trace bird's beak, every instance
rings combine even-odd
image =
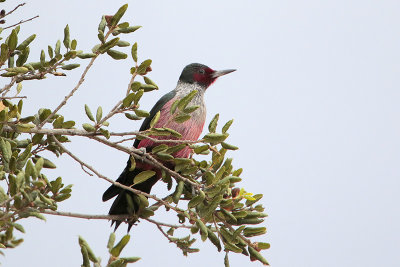
[[[222,70],[213,72],[211,76],[213,78],[217,78],[219,77],[230,73],[236,71],[236,69],[229,69],[225,70]]]

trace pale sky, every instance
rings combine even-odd
[[[268,232],[260,241],[271,243],[271,248],[263,253],[273,267],[345,267],[400,266],[400,215],[398,205],[400,201],[400,89],[399,73],[400,69],[400,1],[254,1],[164,1],[129,1],[129,8],[124,18],[132,24],[144,27],[125,40],[139,43],[139,60],[153,58],[151,77],[161,89],[145,95],[141,107],[149,110],[159,97],[173,89],[184,66],[193,62],[202,63],[216,69],[237,68],[236,72],[221,78],[206,93],[208,121],[219,112],[221,123],[234,118],[229,141],[241,149],[232,154],[235,166],[244,168],[242,185],[247,191],[264,194],[263,203],[269,216],[265,222]],[[107,261],[106,245],[111,229],[108,221],[88,220],[47,216],[47,222],[31,219],[21,222],[27,233],[23,235],[24,243],[14,250],[7,250],[5,258],[0,260],[4,266],[79,266],[82,262],[77,235],[82,235],[98,256]],[[101,15],[114,13],[125,1],[37,1],[30,1],[9,19],[10,23],[37,15],[41,17],[22,26],[20,36],[38,35],[31,47],[31,60],[36,62],[42,49],[62,38],[65,25],[69,24],[72,38],[78,38],[78,48],[87,51],[97,43],[97,28]],[[141,256],[142,260],[131,266],[223,266],[224,253],[218,253],[212,243],[197,241],[200,252],[185,257],[159,233],[155,226],[144,221],[131,230],[132,239],[124,251],[123,256]],[[106,112],[122,97],[128,84],[131,61],[114,61],[105,56],[95,63],[84,84],[61,113],[68,119],[75,119],[79,125],[86,121],[83,106],[87,103],[94,111],[100,104]],[[74,184],[72,197],[59,206],[59,210],[92,214],[106,214],[111,204],[101,202],[102,193],[110,184],[82,172],[80,166],[66,155],[58,159],[46,154],[59,168],[48,172],[49,178],[61,175],[66,184]],[[75,85],[82,71],[83,67],[68,73],[68,77],[49,78],[44,81],[24,82],[22,93],[30,98],[24,104],[24,114],[36,112],[39,107],[55,108]],[[74,138],[68,148],[108,177],[116,179],[126,164],[127,155],[83,139]],[[111,121],[111,129],[118,131],[138,130],[140,124],[120,117]],[[231,266],[262,266],[241,255],[231,255]],[[160,183],[152,192],[161,196],[167,193],[164,184]],[[15,6],[15,0],[0,4],[8,10]],[[123,225],[116,233],[119,239],[127,232]]]

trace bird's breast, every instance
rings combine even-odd
[[[163,106],[160,111],[160,118],[156,124],[154,128],[159,128],[166,127],[174,130],[180,133],[182,136],[179,140],[185,140],[196,141],[199,137],[202,132],[205,122],[206,116],[206,111],[204,103],[202,99],[193,99],[195,103],[190,103],[189,106],[194,105],[199,105],[199,108],[190,114],[191,118],[183,123],[179,123],[174,120],[174,117],[178,114],[178,110],[173,114],[170,112],[172,104],[178,99],[178,97],[174,97]],[[175,157],[188,158],[191,152],[191,150],[188,146],[174,154]],[[145,147],[147,148],[159,145],[162,143],[155,143],[148,139],[144,139],[139,143],[138,148]],[[161,140],[165,140],[178,139],[170,136],[151,136],[154,138]],[[176,143],[167,142],[166,144],[170,146],[176,145]]]

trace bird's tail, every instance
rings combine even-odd
[[[139,215],[140,199],[138,195],[130,191],[125,190],[115,185],[111,185],[104,193],[102,199],[104,201],[106,201],[116,196],[117,196],[112,205],[109,211],[109,215],[130,215],[134,218],[137,218]],[[133,185],[133,178],[143,170],[137,169],[132,170],[134,171],[129,171],[130,163],[129,161],[127,166],[116,181],[127,186]],[[156,175],[149,179],[139,184],[132,186],[133,189],[139,190],[146,193],[150,193],[152,186],[156,183],[158,179]],[[118,220],[113,220],[111,226],[115,223],[115,227],[114,231],[118,228],[122,221]],[[128,227],[128,233],[135,221],[138,219],[130,220]]]

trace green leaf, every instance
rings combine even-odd
[[[120,39],[116,45],[119,47],[125,47],[130,46],[130,43],[126,41],[121,40]]]
[[[158,90],[158,88],[157,84],[156,84],[149,78],[145,76],[143,77],[146,84],[155,86]]]
[[[210,133],[215,133],[217,125],[219,118],[219,114],[217,113],[211,121],[208,127]]]
[[[231,220],[235,222],[236,224],[237,220],[235,216],[234,216],[228,211],[224,209],[221,209],[221,211],[226,219],[227,220]]]
[[[40,62],[43,67],[45,64],[45,54],[44,50],[41,50],[40,58]]]
[[[101,120],[102,116],[102,108],[103,107],[99,106],[96,113],[96,121],[99,122]]]
[[[9,55],[9,49],[7,44],[3,43],[2,45],[1,43],[1,49],[0,62],[5,62],[7,59]]]
[[[60,55],[61,42],[59,39],[56,43],[55,48],[55,52],[56,56],[59,55]]]
[[[118,43],[119,39],[120,38],[115,38],[103,44],[99,47],[98,46],[98,51],[103,54],[105,52],[113,47]]]
[[[70,129],[75,126],[75,121],[67,121],[62,123],[62,128],[65,129]]]
[[[72,50],[76,50],[77,44],[76,38],[75,40],[74,38],[71,42],[71,48]]]
[[[36,38],[36,34],[34,34],[30,36],[18,45],[16,49],[21,51],[28,47],[29,44]]]
[[[162,151],[166,151],[164,150],[168,149],[169,146],[165,144],[161,144],[157,146],[152,149],[152,153],[154,154],[158,153]]]
[[[138,116],[134,114],[128,113],[124,113],[127,118],[131,120],[141,120],[141,117]]]
[[[143,171],[136,175],[133,180],[134,184],[139,184],[149,179],[155,175],[156,173],[155,171],[147,170],[145,171]]]
[[[109,139],[111,135],[110,134],[108,130],[101,128],[99,129],[101,134],[107,138],[105,139]]]
[[[10,51],[14,51],[17,45],[18,41],[17,31],[14,29],[13,29],[8,39],[8,47]]]
[[[30,50],[30,48],[28,47],[26,48],[25,48],[19,56],[16,62],[16,65],[19,67],[25,64],[29,56]],[[34,68],[30,69],[30,70],[34,70],[32,69]]]
[[[119,28],[124,28],[129,27],[129,23],[128,22],[124,22],[117,25]]]
[[[196,223],[200,230],[201,236],[202,241],[205,241],[207,239],[209,230],[205,225],[200,219],[196,219]]]
[[[12,223],[12,226],[17,230],[23,233],[25,233],[25,230],[22,225],[16,223]]]
[[[172,146],[167,149],[165,153],[169,154],[173,154],[179,151],[180,151],[186,147],[186,144],[180,144],[178,145]]]
[[[189,114],[193,112],[199,108],[200,107],[199,105],[195,105],[195,106],[186,107],[183,111],[185,113]]]
[[[88,105],[85,104],[85,111],[87,116],[90,120],[94,122],[95,121],[92,113],[91,112],[91,111]]]
[[[116,31],[119,33],[130,33],[134,32],[143,26],[129,26],[131,27],[120,28]]]
[[[44,159],[43,166],[45,168],[55,169],[56,167],[56,165],[52,162],[49,160],[45,158],[42,159]]]
[[[248,245],[248,250],[251,256],[256,259],[260,261],[264,265],[269,265],[269,264],[265,258],[256,250],[253,248],[249,246]]]
[[[131,93],[129,94],[124,98],[122,103],[123,105],[123,107],[127,107],[131,106],[131,104],[135,96],[135,93]]]
[[[149,68],[152,62],[152,60],[150,59],[146,59],[148,60],[143,61],[139,66],[137,70],[137,73],[140,74],[145,74],[147,72],[148,66]]]
[[[158,88],[157,87],[153,85],[149,84],[141,84],[141,88],[146,92],[149,92],[154,90]]]
[[[217,143],[224,141],[228,136],[228,134],[208,133],[210,134],[206,134],[203,138],[206,142]]]
[[[109,250],[110,251],[114,245],[116,236],[115,233],[116,232],[112,232],[110,235],[107,245],[107,247]]]
[[[192,208],[195,207],[199,204],[205,199],[205,195],[203,191],[201,190],[199,190],[199,194],[191,199],[188,204],[188,208]]]
[[[263,222],[264,221],[263,219],[253,218],[245,218],[241,219],[238,219],[237,221],[237,225],[250,224],[254,225],[255,224],[259,224]]]
[[[133,98],[133,101],[136,106],[143,95],[144,94],[144,90],[141,89],[137,91]]]
[[[191,115],[187,114],[182,114],[180,115],[179,115],[175,117],[174,116],[174,121],[180,123],[182,123],[190,119],[191,117]]]
[[[112,248],[110,252],[112,256],[116,257],[120,257],[119,256],[122,250],[126,245],[129,241],[130,240],[130,236],[129,235],[125,235],[116,246]]]
[[[244,229],[243,233],[245,237],[251,237],[265,234],[267,231],[266,227],[248,227]]]
[[[146,117],[150,116],[150,113],[147,111],[135,109],[134,111],[137,116],[142,117]]]
[[[126,59],[128,55],[122,52],[116,50],[110,49],[108,51],[107,49],[107,54],[113,58],[113,59],[118,60]]]
[[[94,126],[88,123],[84,123],[83,125],[82,123],[82,127],[88,132],[94,132],[96,130]]]
[[[131,54],[134,61],[135,62],[137,62],[138,58],[137,57],[137,44],[136,42],[132,45]]]
[[[270,247],[270,244],[268,243],[261,242],[257,242],[257,248],[262,250],[267,249],[271,248]]]
[[[69,49],[70,47],[70,35],[69,26],[68,23],[64,29],[64,38],[63,43],[66,49]]]
[[[98,260],[88,244],[80,235],[78,239],[80,247],[85,247],[87,251],[89,258],[92,262],[98,262]]]
[[[170,128],[165,127],[161,128],[166,131],[172,135],[173,136],[179,138],[183,137],[182,136],[180,133]]]
[[[81,64],[73,63],[75,64],[70,64],[62,66],[61,68],[64,70],[71,70],[79,67],[80,65]]]
[[[263,194],[256,194],[252,196],[254,199],[255,200],[246,200],[246,206],[249,206],[255,203],[260,200],[263,196]]]
[[[105,31],[106,21],[105,16],[103,15],[100,22],[98,26],[98,30],[103,32]]]
[[[184,97],[180,99],[178,105],[178,109],[182,111],[182,110],[186,108],[186,107],[192,100],[196,95],[199,92],[196,90],[194,90],[192,91]]]
[[[113,27],[117,25],[122,17],[125,13],[128,7],[128,4],[124,4],[126,5],[121,6],[119,9],[112,18],[111,22],[111,26]]]
[[[229,121],[223,126],[222,131],[222,133],[226,133],[232,124],[233,123],[233,119]]]
[[[141,259],[140,257],[125,257],[120,259],[122,260],[126,263],[133,263]]]
[[[96,54],[92,53],[83,53],[81,54],[77,54],[77,58],[78,57],[82,59],[92,58],[96,56]]]
[[[236,253],[242,253],[243,250],[239,247],[232,243],[224,243],[225,249],[228,250],[229,250]]]
[[[178,203],[181,196],[183,192],[184,186],[184,182],[181,180],[180,180],[177,185],[174,193],[173,194],[172,199],[173,197],[173,201],[176,205]]]
[[[134,157],[132,156],[130,156],[130,166],[129,171],[133,171],[136,167],[136,162]]]
[[[221,142],[221,146],[226,149],[231,150],[236,150],[239,148],[235,146],[224,142]]]
[[[170,113],[173,114],[174,114],[180,101],[178,98],[177,100],[175,100],[173,104],[171,106]]]
[[[221,245],[220,241],[217,235],[214,234],[210,228],[207,228],[208,234],[208,238],[217,248],[219,252],[220,252],[222,248]]]
[[[158,111],[154,116],[151,121],[150,124],[150,128],[153,128],[156,124],[158,121],[160,117],[160,111]]]
[[[50,58],[53,58],[54,54],[52,47],[49,45],[48,48],[48,53]]]
[[[6,71],[10,72],[21,73],[25,73],[29,71],[29,69],[25,67],[14,67],[12,68],[6,68]]]
[[[40,157],[36,162],[35,164],[35,168],[38,174],[39,173],[40,173],[41,170],[44,165],[44,158]]]
[[[208,150],[209,149],[209,145],[201,145],[203,146],[199,146],[194,148],[194,152],[197,154],[199,154],[203,153],[203,152]]]
[[[90,263],[88,254],[87,249],[87,248],[82,246],[81,249],[81,253],[83,258],[83,262],[81,266],[82,267],[90,267]]]

